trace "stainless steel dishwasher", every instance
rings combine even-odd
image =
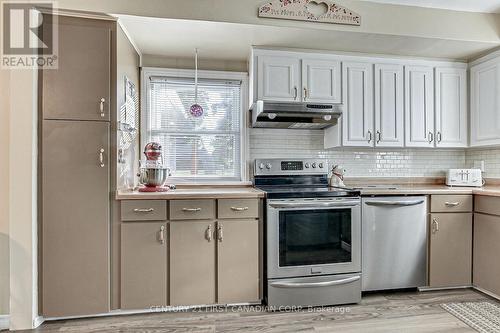
[[[421,287],[426,285],[427,231],[427,198],[423,196],[408,196],[404,197],[371,197],[362,199],[362,290],[367,291]]]

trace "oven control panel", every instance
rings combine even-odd
[[[255,162],[254,175],[289,175],[326,174],[329,172],[328,165],[328,160],[324,159],[257,159]]]

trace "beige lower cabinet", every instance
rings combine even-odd
[[[259,300],[259,221],[255,219],[243,219],[241,220],[219,220],[217,223],[217,234],[218,275],[217,286],[218,296],[217,303],[224,304],[250,302]]]
[[[471,285],[472,273],[472,213],[437,213],[431,214],[429,280],[430,287],[448,287],[467,286]]]
[[[163,306],[167,305],[167,251],[168,246],[167,241],[167,224],[156,222],[127,222],[121,224],[121,309],[145,309],[154,306]]]
[[[216,244],[215,233],[216,223],[213,221],[196,220],[170,221],[170,305],[195,305],[214,304],[216,300]]]
[[[483,290],[494,294],[500,297],[500,216],[488,215],[476,213],[474,217],[474,258],[473,281],[475,286]],[[497,204],[495,209],[497,212],[500,205],[500,198],[497,198]]]

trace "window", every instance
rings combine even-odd
[[[171,170],[173,176],[178,180],[195,181],[199,182],[215,180],[221,181],[242,181],[242,143],[243,139],[242,114],[242,80],[226,79],[219,73],[216,78],[211,78],[206,74],[200,73],[198,83],[198,102],[204,109],[203,116],[196,118],[189,114],[190,107],[194,102],[194,80],[191,71],[182,71],[183,76],[176,76],[180,71],[173,71],[162,75],[155,73],[144,76],[147,94],[147,99],[143,124],[146,128],[142,140],[143,144],[150,141],[157,141],[163,146],[164,161]]]

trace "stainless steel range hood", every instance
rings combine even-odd
[[[253,104],[251,109],[252,115],[252,127],[261,128],[278,128],[301,129],[323,129],[336,124],[338,119],[342,113],[342,104],[336,104],[296,103],[258,101]]]

